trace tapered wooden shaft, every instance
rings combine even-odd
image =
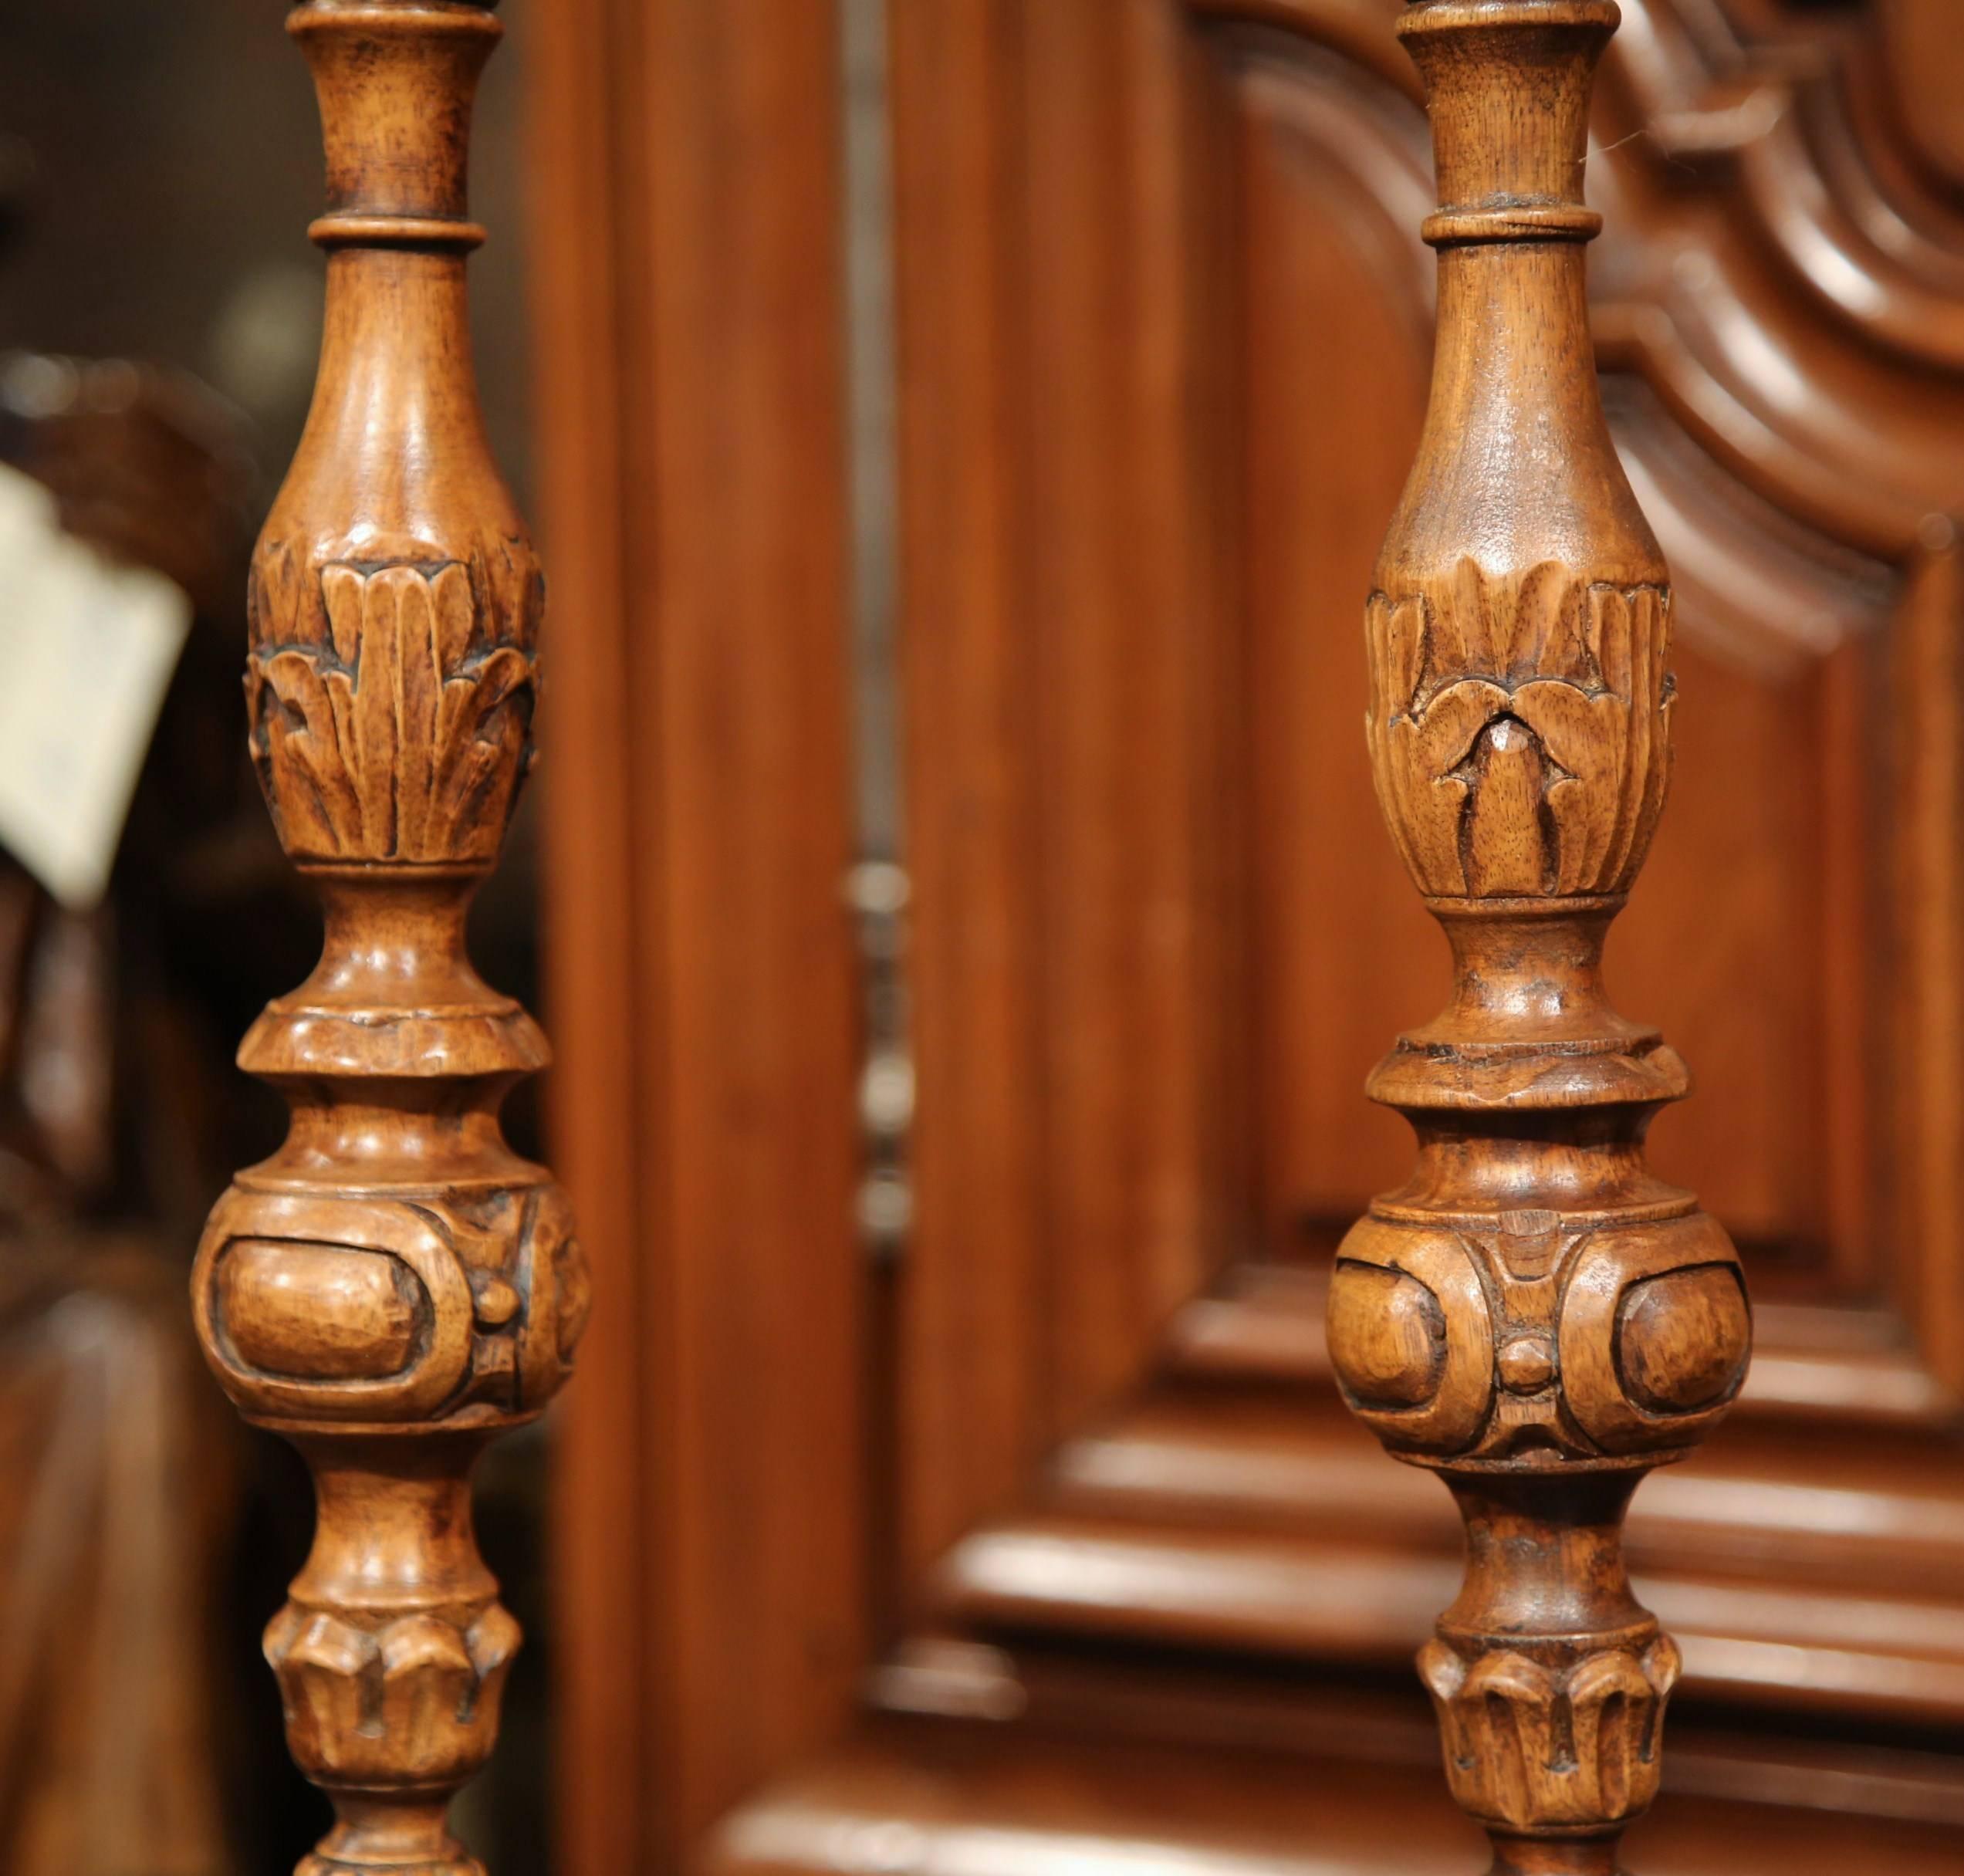
[[[207,1359],[245,1415],[292,1438],[313,1471],[319,1513],[313,1553],[265,1634],[296,1761],[333,1799],[338,1822],[303,1871],[461,1876],[479,1868],[448,1831],[448,1805],[492,1749],[502,1683],[519,1639],[472,1535],[469,1473],[491,1437],[536,1415],[566,1377],[586,1309],[586,1279],[564,1200],[545,1171],[510,1151],[497,1121],[504,1093],[547,1059],[532,1019],[478,979],[465,949],[469,899],[493,864],[528,761],[543,586],[533,551],[485,446],[470,355],[464,266],[482,233],[467,221],[466,155],[473,90],[501,29],[484,6],[409,0],[311,0],[288,21],[314,69],[328,153],[329,210],[312,231],[329,255],[326,330],[315,401],[295,464],[270,515],[253,564],[247,692],[251,750],[287,853],[317,886],[326,911],[323,956],[306,985],[271,1006],[245,1039],[240,1063],[282,1089],[292,1111],[286,1144],[238,1179],[211,1215],[193,1275],[193,1303]]]
[[[1434,1023],[1403,1038],[1372,1076],[1369,1092],[1411,1121],[1419,1154],[1409,1182],[1376,1202],[1340,1247],[1329,1303],[1331,1357],[1348,1402],[1398,1458],[1439,1471],[1459,1502],[1469,1533],[1466,1582],[1419,1661],[1439,1715],[1452,1791],[1494,1841],[1496,1871],[1609,1876],[1621,1830],[1657,1792],[1661,1714],[1678,1671],[1677,1650],[1631,1595],[1621,1553],[1623,1511],[1645,1472],[1684,1455],[1736,1395],[1749,1359],[1750,1317],[1736,1256],[1722,1228],[1645,1168],[1642,1138],[1655,1111],[1688,1090],[1683,1063],[1658,1034],[1614,1012],[1601,979],[1603,939],[1643,860],[1666,793],[1673,700],[1668,574],[1607,436],[1592,361],[1584,289],[1585,245],[1599,225],[1581,190],[1592,72],[1618,19],[1614,0],[1413,0],[1398,29],[1428,86],[1442,205],[1424,230],[1439,254],[1438,326],[1433,392],[1418,460],[1380,558],[1368,610],[1368,745],[1381,805],[1408,868],[1452,945],[1454,999]]]

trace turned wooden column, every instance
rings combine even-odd
[[[466,218],[466,149],[475,83],[502,29],[478,5],[312,0],[288,21],[313,69],[326,137],[330,209],[311,231],[328,255],[327,323],[316,398],[296,461],[269,519],[253,566],[247,692],[251,750],[287,853],[316,884],[325,908],[324,953],[308,982],[267,1009],[241,1047],[241,1065],[280,1088],[292,1111],[286,1144],[238,1179],[211,1214],[192,1278],[194,1311],[208,1360],[245,1416],[292,1439],[313,1468],[319,1508],[313,1553],[265,1634],[295,1758],[334,1803],[337,1824],[302,1870],[464,1876],[480,1868],[447,1830],[448,1804],[492,1749],[503,1679],[519,1639],[472,1537],[469,1474],[492,1437],[537,1415],[566,1377],[587,1305],[584,1269],[559,1189],[505,1144],[497,1117],[504,1094],[548,1058],[532,1019],[477,976],[465,949],[468,903],[495,859],[529,759],[543,583],[532,546],[488,454],[477,401],[465,312],[465,258],[483,235]]]
[[[1600,226],[1582,195],[1593,67],[1619,19],[1614,0],[1413,0],[1398,30],[1426,81],[1442,205],[1424,227],[1440,259],[1435,377],[1418,458],[1378,562],[1367,620],[1371,687],[1366,730],[1379,799],[1400,853],[1452,947],[1455,992],[1443,1015],[1398,1042],[1368,1085],[1414,1126],[1418,1164],[1407,1185],[1377,1201],[1341,1246],[1328,1303],[1331,1357],[1348,1402],[1398,1459],[1439,1472],[1459,1502],[1469,1535],[1465,1583],[1418,1661],[1438,1712],[1452,1793],[1492,1837],[1499,1872],[1612,1872],[1621,1830],[1656,1793],[1661,1715],[1679,1668],[1676,1648],[1631,1594],[1621,1551],[1622,1514],[1644,1474],[1686,1453],[1737,1394],[1748,1362],[1751,1318],[1735,1252],[1720,1226],[1645,1168],[1642,1138],[1655,1111],[1688,1091],[1684,1063],[1658,1034],[1611,1009],[1599,968],[1605,933],[1636,877],[1663,803],[1671,759],[1670,596],[1666,568],[1619,466],[1602,417],[1586,315],[1585,245]]]

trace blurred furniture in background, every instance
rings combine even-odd
[[[184,1316],[179,1238],[225,1136],[226,1062],[186,1019],[171,941],[201,911],[200,857],[226,823],[240,764],[218,736],[208,653],[236,627],[235,579],[246,538],[252,481],[235,414],[192,383],[129,364],[15,353],[0,359],[0,458],[32,473],[55,494],[65,529],[106,556],[165,573],[191,596],[198,616],[138,793],[137,839],[104,903],[83,911],[63,906],[12,858],[0,858],[0,1319],[5,1350],[0,1432],[0,1860],[15,1876],[214,1876],[228,1867],[215,1689],[224,1679],[208,1598],[236,1504],[238,1483],[208,1408]]]
[[[549,874],[560,1149],[604,1296],[564,1433],[559,1776],[567,1876],[634,1868],[886,1872],[948,1867],[1425,1871],[1472,1866],[1409,1661],[1457,1577],[1459,1533],[1445,1492],[1383,1460],[1342,1413],[1320,1344],[1322,1273],[1337,1232],[1407,1163],[1402,1128],[1361,1099],[1362,1077],[1444,958],[1381,833],[1356,722],[1367,690],[1357,609],[1415,441],[1431,336],[1428,145],[1390,0],[898,0],[887,9],[908,964],[916,1076],[913,1226],[897,1263],[870,1261],[852,1226],[857,964],[840,885],[853,854],[849,466],[838,21],[830,7],[571,0],[535,25],[542,504],[557,607]],[[1964,1851],[1964,68],[1947,1],[1628,0],[1597,103],[1593,313],[1614,430],[1678,590],[1679,757],[1673,807],[1609,959],[1617,1003],[1677,1041],[1701,1097],[1656,1128],[1658,1171],[1698,1192],[1741,1243],[1760,1306],[1757,1365],[1732,1424],[1695,1464],[1651,1483],[1630,1527],[1641,1592],[1685,1649],[1664,1801],[1629,1851],[1645,1871],[1952,1869]]]

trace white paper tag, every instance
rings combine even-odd
[[[159,708],[190,627],[193,609],[184,592],[159,573],[114,565],[61,530],[53,498],[33,478],[0,465],[0,841],[64,904],[85,909],[102,897]]]

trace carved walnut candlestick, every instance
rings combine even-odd
[[[1621,1553],[1621,1517],[1644,1473],[1683,1455],[1723,1412],[1744,1379],[1751,1323],[1736,1257],[1721,1227],[1645,1168],[1642,1137],[1658,1107],[1688,1092],[1684,1064],[1659,1036],[1611,1009],[1600,977],[1603,939],[1641,863],[1666,792],[1672,697],[1667,570],[1620,468],[1602,417],[1587,330],[1584,246],[1600,225],[1581,198],[1592,71],[1619,18],[1613,0],[1415,0],[1398,28],[1428,86],[1442,206],[1424,228],[1440,255],[1436,373],[1418,458],[1381,557],[1368,610],[1368,742],[1380,803],[1407,866],[1452,943],[1456,983],[1447,1012],[1400,1043],[1371,1076],[1369,1093],[1410,1119],[1418,1141],[1417,1171],[1351,1230],[1341,1248],[1328,1302],[1332,1359],[1348,1402],[1398,1458],[1439,1471],[1459,1502],[1469,1540],[1466,1581],[1418,1664],[1438,1711],[1453,1795],[1490,1833],[1499,1872],[1611,1872],[1621,1830],[1656,1793],[1661,1714],[1679,1668],[1676,1648],[1631,1596]]]
[[[329,254],[326,329],[316,400],[294,466],[269,517],[253,566],[248,693],[251,749],[287,852],[318,886],[326,908],[323,957],[304,987],[271,1006],[245,1039],[240,1063],[281,1088],[292,1110],[284,1146],[239,1178],[213,1212],[193,1273],[194,1306],[208,1360],[245,1415],[292,1439],[313,1469],[319,1512],[313,1551],[266,1635],[296,1759],[333,1800],[339,1822],[303,1871],[465,1876],[479,1869],[447,1830],[448,1803],[492,1750],[503,1680],[519,1638],[472,1537],[468,1475],[490,1438],[537,1415],[566,1377],[587,1303],[584,1270],[559,1188],[505,1144],[496,1117],[505,1093],[548,1057],[532,1019],[480,980],[465,952],[467,906],[495,857],[529,756],[543,583],[532,547],[489,456],[476,398],[465,309],[465,257],[483,236],[466,218],[466,144],[475,80],[502,29],[478,5],[312,0],[289,20],[314,70],[327,146],[330,211],[311,231]]]

